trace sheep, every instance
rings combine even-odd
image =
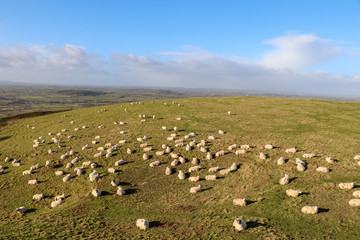
[[[27,212],[27,211],[26,207],[22,206],[20,207],[15,209],[15,211],[21,214],[23,214]]]
[[[115,187],[120,185],[119,181],[118,181],[115,179],[111,181],[111,185]]]
[[[145,219],[137,219],[136,224],[136,226],[142,230],[145,230],[149,228],[149,222]]]
[[[247,205],[246,199],[244,198],[235,198],[234,200],[233,198],[233,203],[234,205],[245,206]]]
[[[32,199],[35,200],[40,200],[44,199],[44,194],[42,193],[38,194],[33,195]]]
[[[316,169],[317,172],[321,172],[325,173],[331,171],[327,168],[322,166],[317,166]]]
[[[157,161],[152,162],[148,165],[151,167],[159,166],[160,165],[160,161],[159,160]]]
[[[178,131],[178,127],[174,127],[173,131],[174,129],[174,132],[176,132]]]
[[[149,158],[149,157],[145,152],[142,157],[144,161],[145,160],[148,160]]]
[[[117,166],[119,166],[125,164],[125,161],[123,159],[119,159],[121,160],[116,161],[114,165]]]
[[[235,229],[235,230],[239,232],[247,229],[247,225],[245,221],[241,220],[240,218],[236,218],[233,223],[234,224],[232,224]]]
[[[56,200],[51,202],[51,207],[54,208],[62,204],[63,202],[63,201],[61,198],[60,200]]]
[[[28,184],[33,185],[38,184],[38,180],[36,179],[31,179],[33,180],[29,180],[28,183]]]
[[[213,181],[217,179],[217,176],[215,175],[206,175],[205,178],[205,180],[209,181]]]
[[[63,195],[59,195],[55,196],[54,200],[56,201],[60,200],[64,200],[65,198],[65,193],[61,194]]]
[[[228,111],[228,115],[231,115],[231,111]]]
[[[91,162],[90,167],[94,169],[95,167],[96,169],[97,165],[96,163],[92,163]]]
[[[305,153],[301,156],[303,156],[303,158],[311,158],[315,157],[315,154],[313,153]]]
[[[205,147],[201,147],[200,150],[200,151],[204,153],[208,152],[208,151]]]
[[[170,153],[171,151],[171,149],[168,145],[165,150],[165,153]]]
[[[348,190],[354,188],[354,183],[352,182],[348,182],[346,183],[341,183],[338,185],[340,189],[344,189]]]
[[[82,147],[82,150],[88,149],[89,147],[89,145],[87,143],[86,145]]]
[[[332,163],[330,164],[335,163],[336,160],[331,157],[326,157],[326,159],[325,159],[327,163]]]
[[[24,170],[22,173],[22,175],[31,175],[32,174],[32,170],[31,169],[29,170]]]
[[[66,164],[66,168],[68,169],[73,167],[73,165],[70,161],[70,163]]]
[[[264,147],[264,148],[270,150],[268,149],[273,149],[273,145],[271,144],[266,144]]]
[[[200,163],[200,162],[197,158],[193,158],[191,162],[191,164],[196,165]]]
[[[212,172],[217,172],[219,168],[218,166],[214,167],[209,168],[209,170],[207,171]]]
[[[94,154],[94,158],[100,158],[103,154],[103,152],[101,151],[99,152]]]
[[[105,148],[110,148],[112,145],[112,143],[106,143],[105,146]]]
[[[224,169],[220,170],[219,174],[220,172],[220,175],[225,175],[230,173],[231,172],[230,168],[226,168],[228,169]]]
[[[74,171],[76,171],[77,176],[79,176],[83,174],[83,168],[79,167],[77,168],[75,168]]]
[[[149,152],[152,151],[152,147],[147,147],[143,148],[144,153],[145,152]]]
[[[14,167],[18,167],[22,164],[20,162],[15,159],[12,163],[12,166]]]
[[[176,159],[171,162],[171,166],[173,166],[174,167],[179,165],[180,163],[181,162],[177,159]]]
[[[127,148],[127,154],[132,154],[134,152],[129,148]]]
[[[119,144],[122,144],[126,143],[126,140],[119,140]]]
[[[231,151],[237,148],[237,144],[232,144],[234,145],[230,145],[228,148],[229,151]]]
[[[99,147],[98,146],[97,151],[104,151],[105,150],[104,147]]]
[[[116,194],[120,196],[127,194],[126,193],[124,189],[120,186],[118,186]]]
[[[287,153],[296,153],[297,151],[296,147],[292,147],[294,148],[289,148],[284,151]]]
[[[352,199],[350,200],[349,201],[349,205],[353,207],[359,207],[360,205],[360,199]]]
[[[10,162],[10,158],[8,157],[6,157],[4,161],[6,162]]]
[[[297,164],[297,170],[300,171],[305,171],[306,170],[306,166],[303,164],[299,164],[301,163]]]
[[[163,151],[157,151],[156,154],[156,156],[162,156],[166,153]]]
[[[295,197],[299,196],[302,192],[299,190],[288,189],[287,191],[286,189],[286,195],[291,197]]]
[[[69,153],[69,155],[74,155],[75,153],[75,151],[71,150]]]
[[[288,174],[285,174],[285,176],[279,180],[279,184],[281,185],[285,185],[289,183],[289,178]]]
[[[260,152],[259,157],[261,160],[264,160],[268,157],[262,152]]]
[[[210,160],[214,157],[213,156],[209,151],[206,156],[207,161],[208,160]]]
[[[198,176],[191,176],[193,177],[189,177],[189,181],[192,182],[196,182],[200,180],[200,177]]]
[[[56,176],[60,176],[64,174],[65,173],[61,170],[57,171],[55,173]]]
[[[93,189],[92,192],[91,192],[94,197],[98,197],[101,196],[101,191],[97,189]]]
[[[77,157],[71,160],[72,165],[73,164],[77,163],[79,160],[79,158]]]
[[[191,187],[190,189],[190,193],[194,193],[194,194],[198,193],[202,191],[202,187],[203,186],[199,185],[196,187]]]
[[[354,158],[354,160],[360,160],[360,155],[356,155]]]
[[[238,168],[235,162],[229,167],[231,168],[229,168],[231,172],[233,172],[237,170]]]
[[[279,165],[281,165],[285,164],[285,159],[282,157],[280,157],[277,161],[278,166]]]
[[[111,173],[116,173],[116,169],[114,168],[108,168],[108,172]]]
[[[97,181],[98,180],[100,176],[95,169],[94,171],[93,169],[93,172],[89,174],[89,178],[91,182]]]
[[[308,214],[317,214],[318,212],[318,206],[304,206],[301,210],[303,213]]]
[[[217,157],[224,156],[225,155],[225,151],[223,150],[216,152],[215,156]]]
[[[192,148],[188,143],[185,148],[186,151],[191,151],[192,149]]]
[[[82,165],[83,167],[88,166],[90,166],[92,162],[90,161],[85,161],[87,162],[83,162]]]
[[[360,190],[356,190],[358,191],[354,191],[353,194],[354,197],[360,198]]]
[[[171,175],[172,173],[172,169],[168,167],[166,167],[165,175],[166,174],[167,175]]]
[[[188,171],[188,172],[192,173],[190,172],[195,172],[199,171],[201,167],[198,165],[199,166],[194,166],[189,168]]]
[[[243,149],[246,149],[247,150],[251,148],[251,145],[241,145],[242,150]]]
[[[94,140],[90,143],[95,144],[93,145],[100,143],[98,141]]]
[[[166,132],[167,128],[166,126],[162,126],[162,130],[165,130]]]
[[[178,154],[174,153],[171,153],[170,156],[171,158],[175,159],[179,157]]]
[[[226,133],[222,130],[218,130],[218,133],[222,135]]]
[[[182,180],[186,178],[186,176],[180,169],[179,172],[178,177],[181,181]]]
[[[244,149],[240,149],[235,151],[235,155],[239,156],[239,155],[247,153],[246,152],[246,150]]]
[[[71,175],[69,174],[68,174],[64,177],[63,177],[62,181],[65,182],[69,181],[71,179]]]

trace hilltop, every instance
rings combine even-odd
[[[4,173],[0,175],[0,235],[5,238],[86,238],[155,239],[290,239],[310,238],[360,239],[358,224],[360,220],[359,209],[348,204],[353,192],[360,186],[360,167],[354,157],[360,154],[360,103],[302,99],[239,97],[226,97],[147,101],[85,108],[22,119],[10,119],[0,129],[0,163],[4,168]],[[77,176],[73,170],[86,161],[96,162],[100,178],[95,182],[90,182],[88,175],[94,170],[87,166],[83,175]],[[236,162],[237,170],[225,175],[217,173],[217,181],[206,181],[204,176],[212,174],[207,169],[217,166],[224,170]],[[173,160],[169,154],[157,156],[162,144],[168,145],[173,152],[187,159],[186,163],[170,166]],[[206,160],[207,154],[195,146],[188,152],[184,147],[195,139],[196,144],[206,139],[206,147],[214,158]],[[235,218],[241,218],[248,223],[248,230],[239,233],[231,226]],[[138,230],[134,224],[138,218],[146,218],[151,224],[147,231]],[[320,210],[318,214],[308,215],[301,212],[301,207],[315,204]],[[193,158],[199,158],[202,169],[198,172],[187,173]],[[64,202],[56,208],[49,207],[54,197],[63,193],[67,196]],[[116,178],[127,193],[123,196],[116,195],[116,187],[109,185]],[[295,157],[307,162],[307,170],[303,172],[296,170]],[[294,199],[286,195],[285,191],[290,188],[300,190],[304,193]],[[149,160],[143,160],[144,151],[140,144],[146,143],[152,147]],[[355,182],[355,190],[342,190],[337,186],[342,182]],[[233,198],[247,198],[247,207],[233,206]],[[244,144],[252,145],[247,152],[238,156],[234,153]],[[105,157],[108,142],[111,146],[120,145],[113,152],[113,156]],[[30,175],[22,175],[23,171],[37,164],[41,166]],[[15,167],[9,162],[4,162],[6,157],[19,160],[22,165]],[[202,184],[203,191],[196,194],[189,193],[190,188]],[[280,185],[279,180],[286,174],[290,175],[290,184]],[[68,170],[64,167],[76,156],[80,161]],[[32,195],[44,192],[45,199],[38,201],[32,200]],[[14,211],[24,205],[29,211],[22,216]],[[103,195],[96,198],[90,194],[93,188],[101,190]],[[324,173],[316,171],[316,166],[326,166],[331,172]],[[190,182],[187,177],[200,175],[200,182]],[[104,147],[104,154],[99,158],[94,157],[100,147]],[[178,170],[183,170],[187,178],[183,180],[178,179]],[[63,160],[59,157],[72,150],[76,153]],[[166,139],[174,132],[174,127],[179,128],[173,141]],[[297,147],[297,153],[285,153],[286,148]],[[114,167],[114,162],[122,158],[126,164]],[[28,180],[36,178],[40,181],[37,185],[29,185]],[[314,153],[315,157],[308,159],[303,158],[303,153]],[[165,175],[165,167],[173,168],[173,175]],[[72,177],[67,183],[61,180],[69,172]],[[282,156],[286,161],[285,165],[278,165],[277,160]],[[174,140],[184,139],[184,146],[177,146]],[[54,172],[62,169],[66,174],[56,177]],[[161,162],[159,166],[149,167],[150,163],[157,160]],[[54,137],[60,139],[61,148],[52,141]],[[264,160],[258,158],[261,151],[269,157]],[[216,157],[214,153],[225,150],[225,155]],[[327,163],[326,157],[336,159],[336,163]],[[108,167],[116,168],[117,173],[108,173]],[[265,144],[272,144],[275,148],[265,149]],[[238,145],[234,150],[227,149],[232,144]],[[34,139],[39,139],[38,147],[34,147]],[[44,167],[46,161],[51,161],[51,167]],[[185,137],[191,132],[195,133],[195,137]],[[133,154],[127,154],[127,148],[134,150]],[[88,143],[89,149],[81,150]],[[146,136],[147,140],[137,141]],[[226,132],[220,135],[219,130]]]

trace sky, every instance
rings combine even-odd
[[[249,91],[345,96],[360,96],[360,0],[316,0],[289,1],[285,0],[196,0],[171,1],[167,0],[134,0],[130,1],[110,0],[99,1],[47,0],[0,1],[0,81],[9,81],[50,85],[109,86],[138,86],[229,89]]]

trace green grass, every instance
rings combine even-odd
[[[1,166],[7,167],[4,174],[0,176],[0,234],[1,238],[38,238],[42,239],[61,238],[169,239],[360,239],[360,208],[349,207],[348,200],[352,198],[352,191],[340,190],[337,186],[339,182],[353,181],[359,186],[360,169],[353,157],[360,153],[359,143],[360,131],[360,103],[322,101],[316,100],[243,97],[226,98],[205,98],[176,100],[180,107],[168,100],[132,104],[114,105],[81,109],[22,119],[7,119],[7,125],[1,128],[0,137]],[[205,169],[198,172],[202,180],[208,173],[206,169],[212,166],[228,167],[234,162],[242,165],[238,170],[215,181],[202,181],[195,183],[178,179],[176,174],[165,176],[165,167],[170,165],[171,160],[168,155],[157,157],[155,152],[164,143],[170,145],[174,151],[189,159],[197,156]],[[166,140],[172,131],[162,131],[160,126],[178,127],[180,137],[194,130],[197,142],[212,134],[219,138],[209,142],[208,147],[213,154],[221,149],[229,152],[225,156],[205,161],[205,155],[196,148],[187,153],[184,148],[174,148],[174,143]],[[57,170],[74,173],[71,169],[66,171],[65,166],[72,158],[60,161],[60,155],[72,149],[75,150],[81,162],[91,160],[102,166],[97,168],[102,177],[95,183],[90,183],[88,176],[92,169],[86,169],[86,174],[72,178],[69,182],[64,182],[53,174]],[[128,140],[113,157],[94,159],[96,148],[110,142],[115,144],[122,139]],[[136,139],[145,135],[152,138],[147,141],[155,149],[150,154],[152,158],[146,161],[142,160],[142,152]],[[300,157],[305,152],[314,152],[318,157],[308,160],[308,171],[297,172],[294,157]],[[238,157],[226,150],[232,143],[253,145],[251,151]],[[48,169],[43,167],[30,176],[22,176],[22,171],[37,163],[43,164],[50,159],[54,166]],[[231,224],[236,217],[244,218],[250,228],[241,233],[235,232]],[[49,208],[53,197],[64,192],[69,195],[64,204],[54,209]],[[121,197],[116,195],[116,189],[109,184],[113,178],[118,179],[129,194]],[[316,215],[301,214],[301,206],[316,205],[324,210]],[[137,218],[146,218],[151,224],[151,228],[144,232],[134,227]],[[67,147],[59,148],[50,142],[51,138],[63,129],[67,129],[60,138]],[[121,157],[128,163],[119,167],[117,174],[106,173],[108,168]],[[247,207],[233,206],[232,199],[243,196],[251,202]],[[299,189],[306,193],[296,198],[286,197],[285,190],[290,188]],[[16,168],[2,161],[6,156],[20,160],[22,165]],[[286,172],[293,178],[289,185],[282,186],[277,183]],[[202,184],[206,190],[196,195],[189,194],[190,187]],[[47,142],[34,149],[32,140],[42,135]],[[94,187],[108,194],[95,199],[90,193]],[[22,216],[13,211],[20,206],[25,206],[31,211]],[[326,166],[333,171],[327,173],[315,172],[315,165]],[[42,192],[48,197],[40,201],[32,201],[32,195]],[[284,149],[296,146],[302,151],[295,154],[286,154]],[[284,166],[275,165],[280,155],[289,160]],[[148,163],[159,159],[164,164],[150,169]],[[336,164],[329,164],[324,160],[327,155],[339,160]],[[186,172],[192,163],[188,162],[175,168]],[[271,157],[266,160],[259,160],[258,155],[262,150]],[[27,184],[28,179],[38,178],[41,183],[33,186]],[[101,135],[100,143],[95,146],[90,144],[96,135]],[[149,117],[145,123],[140,123],[139,114],[145,114]],[[262,149],[268,142],[278,147],[271,150]],[[127,146],[137,152],[131,155],[126,154]],[[92,147],[84,152],[80,149],[87,143]],[[126,125],[114,125],[113,121],[125,121]],[[46,152],[50,148],[57,151],[51,155]],[[218,129],[225,130],[225,135],[218,135]],[[104,107],[109,111],[100,113],[96,112]],[[103,129],[96,128],[100,124],[105,125]],[[72,139],[66,138],[70,134],[76,136]],[[182,121],[176,121],[176,117],[183,117]],[[126,131],[125,135],[118,134],[122,130]],[[227,115],[227,111],[232,111],[233,115]],[[155,114],[157,119],[150,118]],[[89,127],[82,129],[83,124]],[[81,128],[77,132],[72,129]]]

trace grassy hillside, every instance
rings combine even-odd
[[[13,121],[0,129],[0,165],[5,167],[5,173],[0,176],[0,236],[4,238],[41,238],[45,239],[64,238],[165,239],[360,239],[360,208],[352,207],[348,204],[354,190],[341,190],[336,186],[341,182],[353,182],[360,187],[360,167],[353,158],[360,153],[360,104],[314,100],[240,97],[232,98],[180,99],[174,104],[170,100],[106,106],[107,112],[97,112],[105,107],[88,108]],[[171,168],[187,173],[193,157],[200,158],[201,172],[186,175],[191,176],[200,175],[201,181],[196,183],[178,179],[177,172],[169,176],[165,176],[165,170],[172,160],[169,154],[156,157],[155,152],[161,150],[161,144],[167,144],[178,154],[188,159],[187,163]],[[225,150],[226,155],[206,161],[206,155],[196,147],[187,152],[184,147],[175,147],[174,141],[167,141],[174,126],[179,128],[177,139],[182,138],[190,132],[196,132],[195,138],[185,139],[186,143],[195,139],[197,143],[211,135],[217,136],[216,140],[209,140],[206,146],[213,155],[218,151]],[[88,176],[92,169],[87,166],[85,175],[76,176],[73,168],[89,160],[98,164],[97,169],[101,176],[97,182],[91,183]],[[218,181],[204,181],[205,176],[210,174],[207,169],[214,166],[227,169],[234,162],[241,166],[237,171],[223,176],[217,173]],[[123,139],[128,140],[110,157],[93,158],[98,149],[110,142],[114,145]],[[145,135],[148,137],[147,143],[152,147],[149,160],[142,160],[143,151],[136,139]],[[235,143],[239,146],[247,143],[253,146],[247,153],[239,156],[228,150],[228,146]],[[248,229],[240,233],[233,231],[232,222],[238,216],[248,223]],[[318,215],[307,215],[300,212],[304,205],[316,205],[321,209]],[[118,179],[127,193],[123,196],[116,195],[116,188],[109,185],[112,179]],[[55,208],[50,207],[53,197],[63,193],[68,196],[63,204]],[[146,218],[150,223],[150,229],[143,231],[136,228],[135,223],[137,218]],[[304,173],[296,170],[295,157],[299,157],[308,163],[308,168]],[[118,173],[108,173],[107,169],[122,157],[127,164],[117,167]],[[286,196],[285,191],[290,188],[302,190],[303,194],[296,198]],[[74,176],[69,182],[63,182],[62,177],[54,174],[59,169]],[[233,206],[233,198],[246,198],[249,203],[247,207]],[[31,175],[21,175],[23,171],[38,163],[42,166]],[[4,162],[5,157],[18,160],[23,164],[17,168]],[[288,173],[292,181],[287,185],[279,185],[278,180]],[[204,190],[197,194],[189,194],[189,188],[202,184]],[[50,140],[61,132],[60,138],[64,147],[60,148]],[[47,142],[34,149],[33,140],[42,136]],[[71,169],[64,168],[76,155],[81,160]],[[104,195],[96,198],[90,194],[93,187],[103,191]],[[23,215],[17,214],[14,209],[23,205],[30,211]],[[33,202],[32,195],[44,192],[46,199]],[[74,149],[75,155],[61,161],[59,156]],[[327,167],[332,170],[328,173],[316,172],[316,165]],[[163,164],[153,168],[149,168],[149,163],[158,159]],[[285,153],[285,149],[296,146],[300,150],[296,153]],[[302,153],[316,153],[316,158],[303,159]],[[289,160],[283,165],[277,165],[276,160],[281,156]],[[41,182],[36,185],[27,185],[28,180],[36,178]],[[259,151],[268,154],[269,159],[259,160]],[[333,164],[326,162],[325,157],[332,157],[339,161]],[[264,149],[264,144],[272,143],[276,148],[268,150]],[[140,123],[139,114],[146,114],[146,122]],[[97,134],[101,136],[97,145],[91,144]],[[52,161],[52,168],[43,167],[47,160]],[[130,155],[125,152],[128,147],[136,151]],[[124,121],[125,125],[115,125],[113,121]],[[90,144],[90,149],[80,150],[86,144]],[[219,129],[225,131],[224,136],[218,133]],[[161,126],[168,126],[166,131],[161,130]],[[49,148],[56,152],[48,154]]]

